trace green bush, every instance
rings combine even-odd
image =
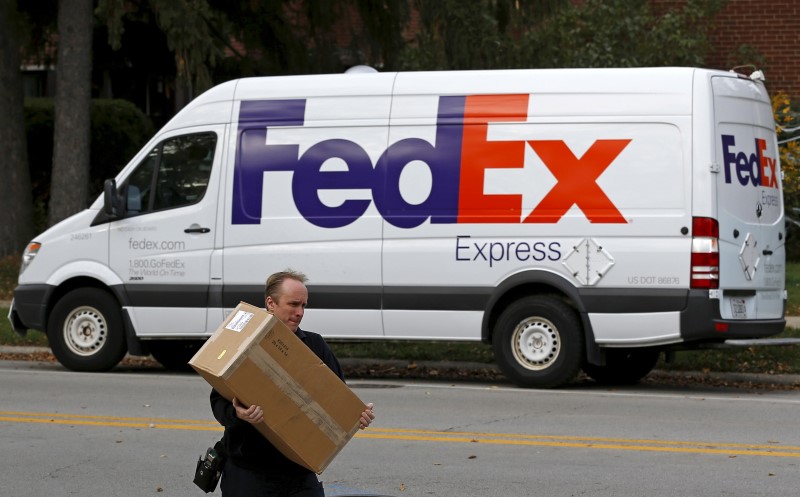
[[[10,255],[4,258],[0,258],[0,301],[9,300],[13,299],[13,291],[17,284],[21,259],[19,255]],[[0,312],[0,321],[3,321],[6,315]]]

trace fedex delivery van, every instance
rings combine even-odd
[[[303,325],[333,340],[429,340],[490,342],[501,370],[519,386],[552,387],[570,381],[581,369],[598,381],[635,382],[653,369],[660,352],[776,335],[785,328],[785,236],[780,164],[770,100],[762,82],[729,72],[688,68],[642,68],[345,74],[241,79],[222,84],[199,96],[162,128],[90,207],[37,236],[26,249],[10,315],[17,330],[36,329],[46,333],[56,358],[69,369],[87,371],[112,369],[126,353],[151,354],[166,364],[187,361],[187,341],[206,339],[241,300],[261,305],[266,275],[291,267],[309,275],[309,305]]]

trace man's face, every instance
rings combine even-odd
[[[277,299],[267,296],[266,301],[267,310],[283,322],[288,328],[294,332],[297,330],[303,317],[305,308],[308,300],[308,292],[304,284],[296,280],[287,278],[282,283],[277,293]]]

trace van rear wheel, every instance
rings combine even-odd
[[[67,293],[55,304],[48,320],[47,333],[49,343],[54,355],[63,366],[75,371],[106,371],[117,365],[127,352],[122,319],[118,303],[108,292],[95,288],[80,288]]]
[[[584,355],[584,342],[582,328],[576,312],[567,304],[554,295],[524,297],[510,304],[502,313],[497,321],[493,336],[493,347],[496,359],[501,370],[509,379],[519,386],[533,388],[550,388],[559,386],[572,380],[578,374]]]

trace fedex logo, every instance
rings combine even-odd
[[[777,159],[768,157],[765,153],[767,147],[766,140],[755,138],[755,152],[748,156],[746,152],[735,150],[736,143],[735,137],[731,135],[722,135],[723,156],[725,180],[728,184],[732,183],[732,172],[735,171],[737,181],[743,186],[751,185],[755,187],[761,186],[778,189],[777,172]]]
[[[307,101],[303,99],[241,102],[239,119],[239,141],[234,170],[232,224],[260,224],[264,172],[290,171],[292,175],[292,196],[301,215],[310,222],[323,228],[337,228],[351,224],[362,216],[373,202],[381,217],[398,228],[414,228],[429,220],[433,224],[465,223],[557,223],[574,204],[593,223],[626,223],[624,217],[596,181],[632,140],[628,139],[598,139],[578,158],[562,140],[491,141],[486,137],[491,122],[523,122],[527,120],[528,95],[480,95],[476,96],[443,96],[439,98],[434,144],[420,138],[406,138],[390,144],[374,164],[362,146],[347,139],[327,139],[314,144],[300,154],[298,144],[267,144],[269,130],[304,126]],[[556,184],[523,219],[522,194],[486,194],[483,189],[487,170],[524,168],[526,146],[530,147],[556,179]],[[406,201],[400,189],[400,177],[404,167],[412,161],[423,161],[430,170],[432,184],[426,199],[418,204]],[[322,202],[319,193],[324,190],[369,190],[372,199],[350,198],[333,207]],[[324,162],[335,158],[345,162],[346,170],[324,170]]]

